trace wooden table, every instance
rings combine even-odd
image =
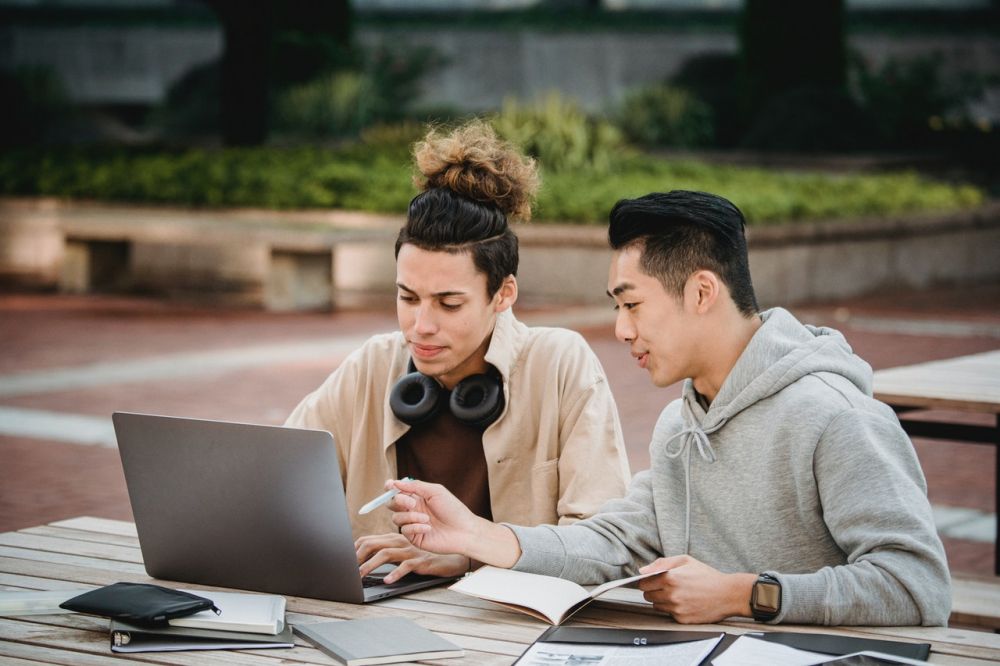
[[[134,524],[93,518],[77,518],[0,534],[0,585],[5,589],[86,589],[119,581],[150,582],[143,567]],[[436,661],[444,666],[472,664],[510,664],[548,625],[522,614],[452,592],[442,586],[363,606],[288,596],[288,620],[404,616],[464,647],[466,657]],[[112,655],[109,648],[107,620],[75,614],[0,617],[0,662],[7,664],[108,664],[131,658],[151,664],[254,664],[265,666],[284,664],[336,664],[333,660],[300,640],[294,649],[145,653],[126,656]],[[812,627],[782,626],[783,631],[823,631],[874,638],[932,643],[931,663],[977,665],[1000,662],[1000,635],[969,630],[909,627],[831,629]],[[597,601],[576,615],[571,624],[639,628],[679,628],[638,599],[635,590],[619,590],[614,599]],[[741,633],[762,628],[757,624],[733,621],[717,625],[689,626],[685,628]],[[184,587],[210,589],[187,583]]]
[[[1000,350],[877,371],[874,376],[874,393],[876,398],[890,405],[901,417],[901,424],[910,436],[992,445],[996,451],[994,478],[997,532],[1000,536]],[[926,421],[908,418],[916,413],[929,410],[941,411],[952,414],[965,412],[992,415],[991,425],[973,425],[953,419]],[[995,573],[1000,576],[1000,548],[995,547]]]

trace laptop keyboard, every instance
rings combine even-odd
[[[362,584],[363,588],[369,588],[378,585],[383,584],[384,580],[382,576],[372,576],[362,576]]]

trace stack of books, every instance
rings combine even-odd
[[[221,612],[217,615],[210,610],[170,620],[168,626],[155,628],[139,627],[115,620],[111,622],[110,632],[111,650],[118,653],[189,650],[285,648],[295,647],[291,626],[285,624],[285,598],[277,595],[189,590],[184,591],[210,598]]]

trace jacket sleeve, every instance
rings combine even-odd
[[[632,481],[625,497],[607,502],[599,514],[571,525],[524,527],[505,524],[516,534],[523,554],[513,568],[517,570],[560,577],[582,584],[597,584],[635,574],[638,568],[660,557],[661,547],[657,528],[650,481],[649,470],[637,474]]]
[[[846,555],[847,563],[810,573],[772,572],[782,583],[782,611],[774,622],[807,623],[833,625],[946,625],[951,607],[950,577],[943,546],[937,534],[926,493],[926,483],[911,443],[893,414],[852,408],[838,415],[824,431],[814,454],[814,472],[828,530]]]
[[[582,338],[574,336],[578,343],[578,349],[563,361],[572,377],[566,383],[577,389],[559,400],[566,403],[560,410],[559,436],[561,441],[558,468],[559,487],[557,503],[558,525],[567,525],[594,514],[606,501],[623,497],[631,479],[631,475],[616,405],[605,375],[596,357]]]
[[[364,362],[364,348],[354,351],[315,391],[305,396],[284,422],[285,427],[325,430],[331,433],[336,443],[340,467],[341,478],[346,480],[350,449],[350,435],[353,422],[353,409],[357,400]]]

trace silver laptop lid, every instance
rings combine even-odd
[[[364,600],[334,442],[329,432],[116,412],[113,421],[147,574],[162,579],[357,603]]]

